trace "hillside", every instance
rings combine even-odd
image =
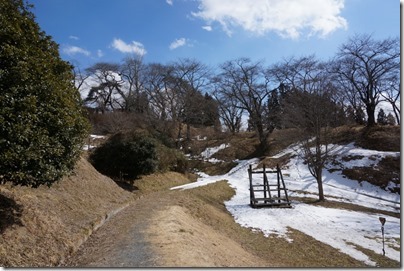
[[[381,250],[379,217],[387,217],[386,231],[389,235],[386,239],[386,257],[400,262],[400,162],[399,129],[376,127],[370,129],[359,127],[339,127],[334,134],[334,144],[329,145],[331,158],[323,172],[323,184],[326,197],[326,202],[318,202],[318,185],[302,159],[302,149],[299,144],[293,143],[274,155],[236,161],[236,166],[226,173],[218,173],[209,176],[201,172],[197,182],[180,186],[172,189],[194,189],[201,186],[210,185],[221,180],[227,180],[237,194],[224,204],[239,225],[257,230],[268,236],[278,236],[294,243],[292,231],[296,230],[304,233],[323,243],[329,244],[356,259],[372,266],[381,264],[373,254]],[[293,209],[266,208],[260,209],[245,208],[245,204],[250,201],[249,179],[246,173],[249,166],[256,170],[262,168],[264,164],[271,169],[280,164]],[[226,157],[222,152],[230,153],[231,143],[210,148],[203,152],[204,167],[210,169],[206,163],[221,164],[217,157]],[[258,185],[263,182],[262,175],[253,177],[253,185]],[[276,183],[276,177],[269,176],[269,182]],[[287,131],[279,131],[287,138]]]
[[[383,175],[388,179],[399,171],[399,129],[366,131],[361,127],[342,127],[335,134],[335,144],[339,144],[341,150],[354,151],[349,159],[340,156],[335,159],[334,171],[330,171],[325,203],[315,203],[316,187],[310,185],[311,179],[304,170],[304,166],[290,155],[290,145],[296,141],[296,133],[292,131],[275,131],[269,140],[272,147],[269,153],[256,160],[251,157],[257,140],[252,134],[245,133],[237,136],[195,140],[193,165],[197,167],[198,181],[188,185],[190,177],[171,172],[142,177],[134,183],[136,190],[131,193],[122,189],[110,179],[100,174],[83,158],[79,161],[73,174],[50,188],[31,189],[6,185],[0,185],[0,214],[1,218],[0,265],[13,267],[36,266],[146,266],[177,266],[212,267],[216,266],[321,267],[360,267],[369,266],[398,267],[399,263],[395,255],[399,255],[400,245],[399,228],[390,228],[400,216],[400,204],[396,205],[368,197],[369,191],[384,193],[393,202],[401,197],[388,189],[400,187],[393,184],[373,186],[365,180],[350,180],[351,176],[342,170],[353,169],[347,163],[362,165],[363,172],[370,168],[380,172],[382,160],[390,169],[391,176]],[[244,193],[247,173],[245,166],[251,164],[258,169],[263,164],[282,164],[294,208],[287,210],[252,209],[248,205],[248,198],[240,197],[240,192]],[[331,232],[325,235],[341,235],[340,224],[347,230],[344,234],[359,236],[363,230],[360,225],[366,224],[367,236],[348,242],[315,236],[308,229],[318,232],[325,229],[309,224],[302,228],[306,217],[328,227]],[[379,216],[387,216],[386,233],[387,257],[380,256],[380,224],[376,221]],[[250,221],[271,225],[267,221],[277,221],[278,228],[262,228]],[[343,219],[349,219],[348,213],[360,218],[358,223],[346,223]],[[343,194],[335,194],[342,188],[339,180],[350,181]],[[382,155],[384,146],[396,158],[385,161],[390,155]],[[237,211],[240,206],[243,213],[253,215],[255,219],[246,219]],[[196,187],[188,190],[169,190],[173,187],[184,188],[183,185]],[[378,147],[380,152],[366,150],[366,144]],[[378,144],[382,138],[391,143]],[[394,177],[393,182],[400,184],[400,179]],[[361,171],[355,176],[363,178]]]
[[[120,188],[110,179],[98,173],[85,159],[81,158],[71,176],[64,178],[50,188],[43,186],[37,189],[32,189],[25,187],[6,185],[0,185],[0,266],[26,267],[39,266],[52,266],[57,265],[65,260],[67,256],[76,251],[89,236],[108,219],[135,199],[134,195]]]

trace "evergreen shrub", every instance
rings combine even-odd
[[[93,151],[90,156],[90,161],[98,171],[112,178],[134,179],[141,175],[153,173],[158,169],[158,158],[155,140],[149,137],[144,136],[140,134],[132,133],[128,134],[118,133],[110,138],[102,145]]]
[[[15,184],[36,187],[42,184],[50,185],[71,171],[80,155],[83,142],[88,130],[88,123],[82,112],[81,101],[79,93],[74,86],[72,69],[71,65],[60,58],[57,44],[39,28],[34,16],[30,11],[30,6],[22,0],[0,0],[0,170],[0,184],[9,181]]]
[[[133,132],[119,133],[114,135],[108,139],[105,143],[94,150],[90,155],[90,161],[97,170],[103,174],[115,179],[121,179],[132,180],[142,175],[150,174],[155,172],[176,171],[182,173],[187,172],[188,163],[187,159],[180,151],[168,147],[158,139],[146,133],[131,131]]]

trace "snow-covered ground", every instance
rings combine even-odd
[[[82,149],[87,151],[93,149],[97,147],[95,146],[90,143],[97,139],[104,139],[105,137],[106,136],[99,135],[95,135],[91,134],[89,138],[89,142],[86,142],[88,143],[84,145]]]
[[[400,219],[382,214],[372,214],[363,212],[321,207],[296,201],[292,201],[293,208],[268,208],[254,209],[250,207],[249,180],[247,170],[250,164],[254,168],[259,162],[257,159],[238,161],[238,165],[227,173],[219,176],[209,176],[205,174],[201,174],[197,182],[176,187],[171,189],[189,189],[226,179],[237,194],[225,204],[237,223],[243,226],[262,231],[266,236],[274,234],[293,242],[288,230],[289,228],[298,230],[322,242],[334,247],[356,259],[371,265],[376,265],[369,257],[357,249],[355,245],[368,249],[381,254],[383,249],[380,217],[384,217],[387,221],[384,227],[385,237],[385,255],[393,260],[400,261],[400,230]],[[325,197],[330,200],[351,203],[380,210],[385,210],[400,213],[400,195],[385,190],[366,182],[359,182],[345,178],[340,170],[329,172],[325,169],[323,179]],[[282,170],[289,197],[310,197],[317,198],[317,184],[315,180],[310,174],[308,168],[298,156],[294,156],[288,164],[288,170]],[[350,168],[360,165],[372,166],[378,163],[383,156],[399,156],[400,152],[381,152],[362,149],[350,144],[342,146],[334,146],[333,151],[338,157],[349,156],[356,158],[349,161],[338,159],[341,167]],[[295,144],[274,157],[281,156],[288,153],[295,153],[299,149]],[[262,182],[262,176],[254,175],[253,182]],[[204,157],[209,158],[210,153]]]
[[[228,143],[226,144],[224,143],[216,147],[214,147],[206,148],[200,155],[192,157],[192,159],[198,159],[206,161],[212,163],[219,163],[224,161],[211,157],[214,155],[214,154],[221,150],[229,147],[231,145]]]

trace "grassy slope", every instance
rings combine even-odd
[[[107,217],[127,204],[138,195],[123,190],[110,179],[100,174],[83,158],[78,163],[74,175],[64,179],[51,188],[43,187],[32,189],[0,184],[0,266],[51,266],[60,264],[67,256],[76,251],[79,246]],[[295,231],[292,237],[295,241],[291,244],[282,239],[274,238],[266,238],[261,234],[239,226],[224,207],[223,201],[228,200],[235,192],[224,182],[218,183],[187,191],[177,191],[172,199],[174,204],[186,207],[192,215],[200,219],[206,224],[237,241],[250,252],[268,261],[268,266],[343,266],[348,267],[361,266],[363,265],[329,246],[319,243],[310,237]],[[355,139],[362,147],[382,148],[387,145],[389,150],[400,151],[400,129],[395,127],[382,130],[378,128],[368,131],[361,127],[343,127],[336,134],[335,142],[351,142]],[[216,146],[229,140],[232,147],[219,152],[214,157],[228,161],[236,158],[243,159],[250,155],[257,141],[253,135],[247,133],[242,135],[212,140],[208,142],[200,141],[202,151],[206,146]],[[179,185],[188,181],[186,177],[175,173],[149,175],[134,183],[142,193],[151,193],[164,190],[171,186]],[[297,134],[293,131],[277,131],[269,138],[270,146],[270,155],[294,142]],[[381,266],[398,266],[393,262],[386,262],[382,259],[378,261]],[[225,171],[218,167],[210,169],[215,172]],[[380,138],[387,138],[387,143],[382,143]],[[229,165],[225,164],[226,170]]]
[[[0,232],[0,266],[18,267],[47,266],[53,266],[59,264],[71,253],[77,250],[81,243],[114,211],[124,206],[134,199],[134,195],[121,189],[110,179],[98,173],[83,157],[78,163],[72,176],[65,178],[50,188],[42,186],[36,190],[18,186],[14,187],[8,184],[0,186],[0,216],[2,222]]]
[[[334,267],[355,267],[364,265],[330,247],[317,241],[310,237],[296,231],[292,231],[295,242],[291,245],[282,239],[272,238],[262,238],[262,235],[255,233],[248,229],[243,230],[238,225],[234,225],[232,218],[225,219],[223,212],[217,219],[218,213],[208,208],[200,208],[196,207],[193,212],[202,216],[206,222],[237,239],[248,247],[248,249],[263,257],[272,258],[269,266],[306,267],[319,267],[323,266]],[[400,127],[378,127],[368,128],[360,126],[346,126],[335,129],[333,143],[338,144],[344,144],[354,142],[357,146],[367,149],[372,149],[382,151],[400,151]],[[400,159],[391,160],[387,159],[375,168],[359,168],[356,175],[351,174],[350,177],[359,181],[366,180],[383,187],[391,180],[400,175]],[[262,158],[266,165],[273,166],[279,164],[286,164],[289,158],[284,156],[278,159],[266,158],[277,153],[297,140],[299,134],[293,129],[276,131],[269,137],[270,149]],[[213,157],[227,161],[234,159],[242,159],[249,156],[248,151],[254,151],[251,147],[258,143],[256,138],[248,134],[228,137],[231,147],[218,152]],[[223,184],[213,184],[202,188],[195,189],[183,193],[193,193],[209,202],[214,202],[219,196],[215,195],[215,191],[227,191]],[[325,207],[362,211],[370,213],[381,213],[382,211],[358,206],[328,201],[321,203],[314,201],[310,204],[319,204]],[[226,164],[195,163],[199,169],[210,174],[218,174],[227,172]],[[364,253],[368,254],[371,259],[377,262],[380,267],[397,267],[401,264],[370,251],[363,249]],[[203,144],[209,147],[218,146],[222,141],[213,140]],[[195,205],[195,199],[189,206]],[[397,216],[394,212],[387,214]],[[221,204],[218,200],[216,207]],[[226,212],[222,206],[222,211]],[[399,178],[395,180],[400,182]]]

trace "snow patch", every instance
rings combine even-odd
[[[221,150],[226,148],[230,146],[230,144],[224,144],[226,143],[220,145],[220,146],[208,148],[203,151],[200,155],[203,159],[207,159],[211,158],[214,154]]]
[[[95,139],[104,139],[107,137],[100,135],[96,135],[92,134],[91,133],[90,138]]]
[[[292,201],[292,209],[270,208],[254,209],[249,206],[249,181],[247,169],[251,165],[255,167],[259,164],[259,159],[235,161],[239,164],[227,173],[223,175],[214,176],[202,175],[196,182],[171,188],[172,189],[190,189],[223,180],[227,180],[229,184],[236,192],[235,196],[225,203],[226,207],[233,216],[236,222],[245,227],[261,231],[266,236],[273,234],[284,238],[290,242],[294,242],[287,229],[290,228],[298,230],[349,255],[358,260],[374,266],[376,263],[355,247],[360,246],[379,254],[382,250],[381,227],[379,217],[386,217],[385,232],[385,244],[386,257],[400,262],[400,245],[396,240],[400,238],[400,219],[395,217],[382,214],[370,214],[363,212],[329,208]],[[323,186],[326,199],[354,204],[376,209],[400,213],[400,195],[382,189],[367,182],[359,182],[347,179],[339,170],[333,171],[324,170]],[[287,170],[282,170],[289,197],[309,197],[318,198],[318,190],[316,181],[311,175],[307,167],[298,155],[290,160]],[[342,167],[349,168],[358,165],[376,165],[381,158],[388,156],[399,156],[400,152],[382,152],[367,150],[356,147],[352,143],[345,146],[333,146],[333,154],[337,156]],[[280,157],[286,154],[299,153],[299,145],[292,145],[274,157]],[[205,151],[204,156],[208,158],[220,149],[225,148],[225,143],[221,146]],[[262,182],[259,176],[253,175],[253,182]],[[394,183],[390,182],[388,187],[393,187]],[[342,157],[350,157],[353,159],[346,159]]]

